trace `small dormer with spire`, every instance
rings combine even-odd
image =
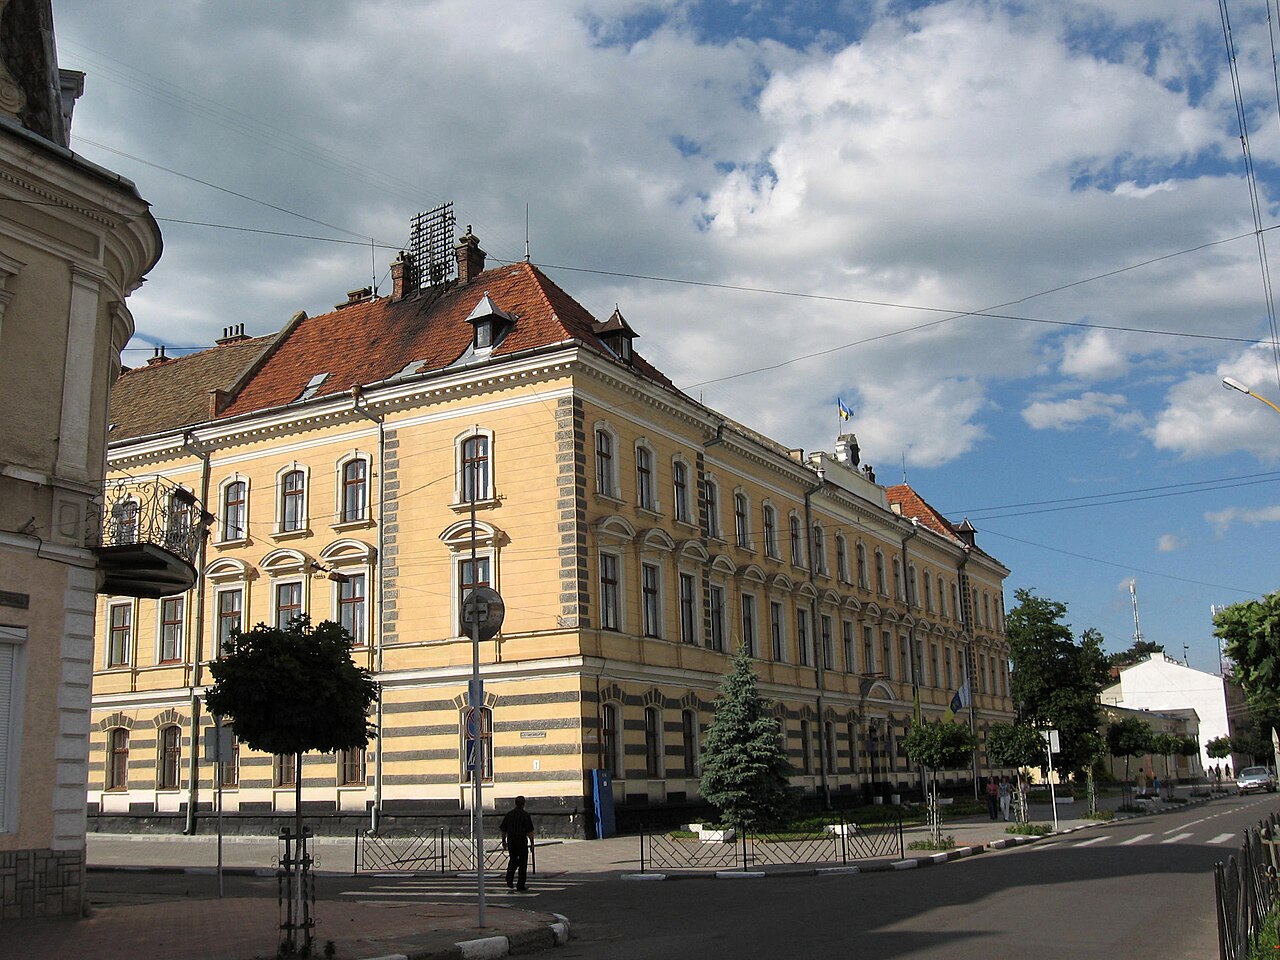
[[[638,336],[629,325],[615,304],[615,310],[607,321],[593,325],[593,331],[607,348],[626,364],[631,365],[634,359],[632,341]]]
[[[500,344],[517,322],[516,316],[501,309],[496,305],[486,291],[465,321],[473,326],[472,352],[477,354],[485,352]]]
[[[976,538],[977,530],[966,516],[959,525],[955,529],[956,534],[966,546],[971,548],[976,545]]]

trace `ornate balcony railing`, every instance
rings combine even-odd
[[[100,592],[126,596],[149,597],[171,596],[189,589],[195,582],[195,562],[212,518],[191,491],[158,478],[141,479],[121,478],[106,482],[101,502],[93,505],[96,515],[90,525],[91,546],[99,556]]]

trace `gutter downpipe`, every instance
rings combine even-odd
[[[352,410],[377,424],[378,516],[377,526],[376,587],[377,630],[374,639],[374,671],[376,676],[380,676],[383,666],[383,642],[384,560],[385,448],[385,416],[378,416],[369,412],[364,405],[363,389],[358,383],[351,386]],[[374,771],[374,798],[370,813],[370,831],[375,833],[379,830],[382,796],[383,745],[381,738],[383,727],[383,701],[381,685],[379,685],[375,720],[379,741],[375,754]]]
[[[815,468],[820,482],[805,492],[804,500],[807,552],[808,580],[812,588],[810,634],[813,638],[815,667],[818,751],[820,788],[826,810],[832,809],[830,785],[827,775],[825,697],[825,661],[826,649],[822,642],[818,604],[811,497],[823,489],[825,484],[825,473],[820,465]],[[808,744],[802,746],[807,752]]]
[[[197,827],[196,815],[199,792],[200,697],[197,692],[202,680],[202,664],[201,655],[204,639],[206,584],[204,573],[208,537],[206,529],[206,535],[201,538],[197,568],[195,634],[193,638],[193,663],[191,679],[191,747],[189,763],[188,798],[185,823],[183,831],[184,835],[195,835]],[[208,513],[208,499],[210,483],[210,454],[193,446],[191,432],[184,432],[182,449],[188,451],[202,460],[200,504],[202,509]]]

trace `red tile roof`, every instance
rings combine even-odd
[[[920,523],[936,533],[954,541],[960,541],[952,524],[921,497],[913,488],[906,484],[898,484],[884,488],[889,504],[899,504],[903,516],[918,519]]]
[[[325,373],[329,375],[312,396],[340,393],[357,384],[365,386],[384,381],[404,371],[423,372],[442,369],[458,360],[471,344],[473,329],[465,320],[486,292],[496,307],[517,317],[516,325],[492,351],[494,359],[575,339],[611,357],[593,330],[598,321],[536,267],[524,262],[484,271],[464,286],[453,286],[438,294],[426,289],[422,294],[396,301],[386,297],[349,305],[317,317],[304,317],[286,331],[279,344],[221,414],[230,416],[284,405],[298,400],[314,376]],[[638,356],[633,365],[639,374],[675,390],[673,383]]]
[[[190,426],[210,419],[210,390],[230,390],[273,340],[274,336],[265,336],[223,345],[211,349],[126,371],[117,380],[112,389],[109,420],[112,425],[108,441],[114,442]]]

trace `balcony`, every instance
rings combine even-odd
[[[123,478],[106,482],[101,504],[96,504],[96,522],[91,524],[92,547],[99,561],[99,593],[152,599],[180,594],[194,587],[197,577],[195,562],[212,518],[191,492],[158,478],[144,479]]]

